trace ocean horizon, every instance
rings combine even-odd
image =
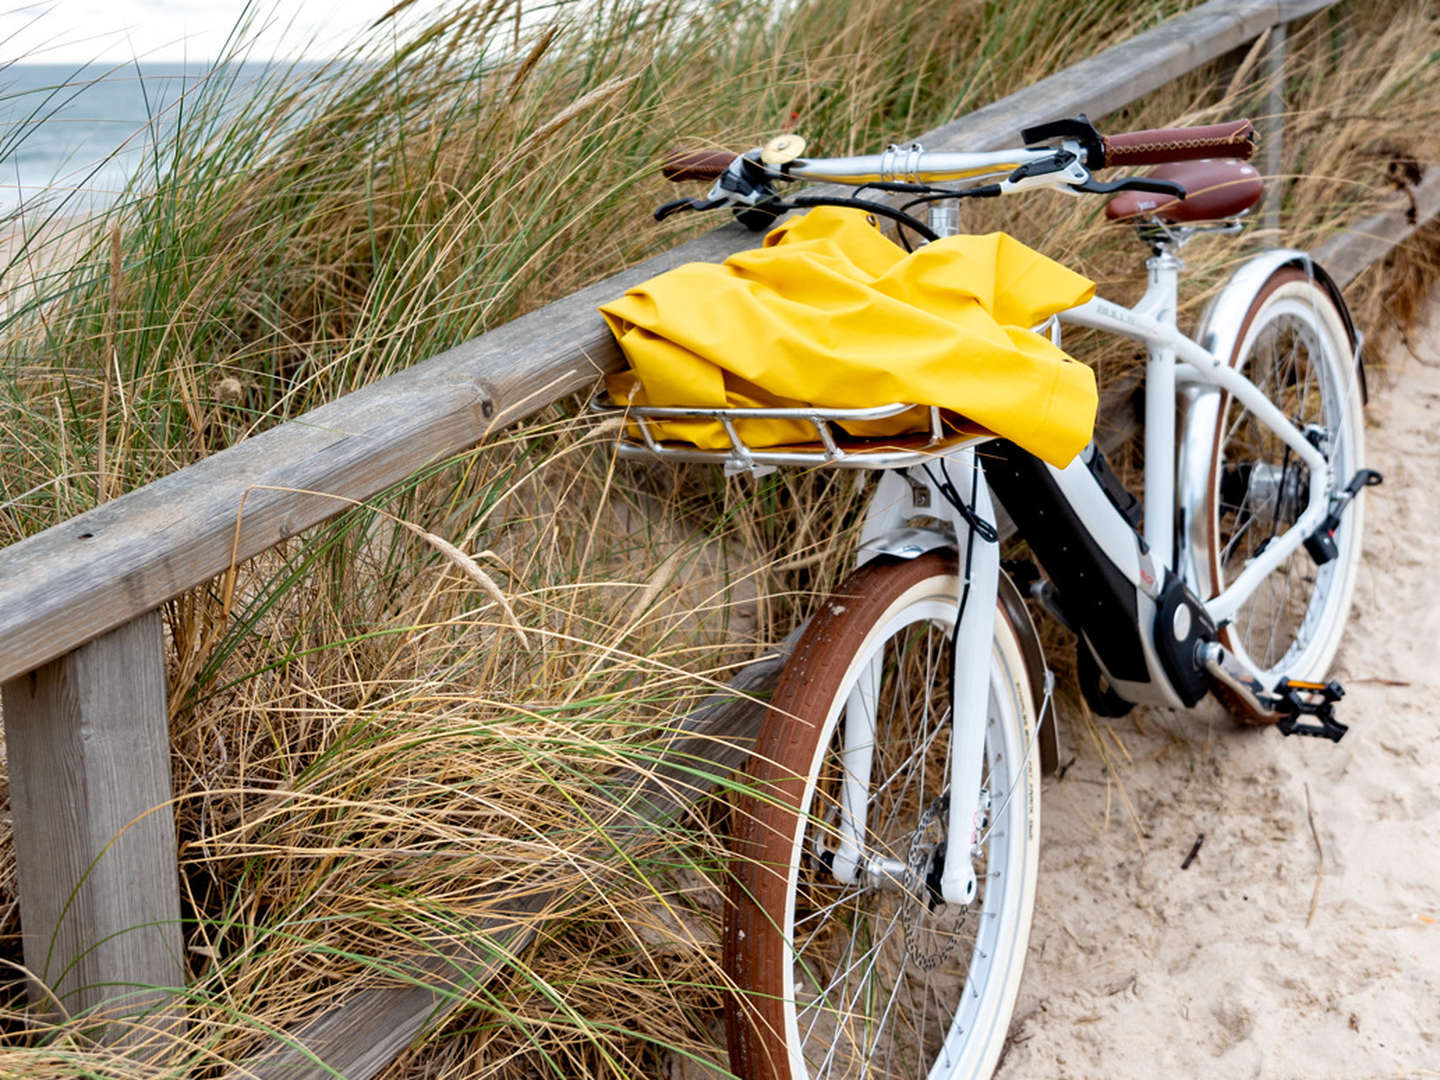
[[[164,163],[153,151],[171,140],[188,98],[211,76],[218,74],[226,81],[225,100],[239,104],[266,75],[279,71],[312,72],[323,65],[323,61],[227,63],[219,70],[213,61],[75,65],[13,63],[0,70],[0,215],[52,212],[81,215],[113,202],[142,167],[163,174]]]

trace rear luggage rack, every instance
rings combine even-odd
[[[722,465],[727,476],[743,473],[763,475],[781,466],[812,467],[822,466],[855,469],[893,469],[918,464],[957,446],[994,437],[990,431],[963,419],[958,429],[947,431],[941,408],[929,405],[929,431],[890,436],[863,438],[832,429],[830,425],[843,421],[879,420],[897,416],[917,406],[897,402],[864,408],[836,409],[807,406],[795,407],[719,408],[610,405],[603,390],[591,402],[590,411],[596,415],[622,417],[641,433],[639,439],[628,433],[620,438],[620,456]],[[816,442],[754,448],[742,441],[735,422],[756,419],[783,419],[807,422],[815,429]],[[652,421],[709,419],[720,422],[731,444],[727,449],[705,450],[688,443],[659,440],[651,427]]]

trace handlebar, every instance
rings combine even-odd
[[[1027,163],[1044,159],[1053,151],[1030,146],[1024,149],[982,152],[923,152],[916,148],[893,148],[881,154],[838,159],[800,158],[777,170],[764,170],[778,177],[860,184],[888,181],[926,182],[967,179],[1004,174]],[[1257,133],[1249,119],[1216,125],[1145,130],[1086,138],[1082,152],[1084,163],[1089,169],[1186,161],[1211,157],[1250,158],[1256,147]],[[661,173],[672,182],[719,179],[739,154],[719,149],[688,150],[675,149],[661,163]],[[1064,130],[1069,121],[1048,127]]]
[[[1216,157],[1249,159],[1256,149],[1257,133],[1251,122],[1246,119],[1225,124],[1192,127],[1144,130],[1101,137],[1104,150],[1104,166],[1160,164]]]
[[[732,151],[718,150],[693,150],[687,151],[675,149],[667,154],[660,166],[662,174],[666,179],[676,182],[695,180],[715,180],[738,155]]]
[[[1174,181],[1153,177],[1130,176],[1107,182],[1097,180],[1092,173],[1105,167],[1179,162],[1218,156],[1249,158],[1256,147],[1256,131],[1249,120],[1206,126],[1145,130],[1104,136],[1082,114],[1025,129],[1020,135],[1026,147],[982,152],[926,151],[917,144],[890,147],[880,154],[844,158],[796,157],[804,141],[790,137],[799,146],[770,146],[741,155],[718,149],[674,150],[662,162],[661,171],[669,181],[714,180],[706,199],[678,199],[656,210],[657,221],[683,210],[705,211],[729,206],[741,222],[753,230],[768,228],[778,214],[805,206],[844,204],[896,219],[927,240],[937,237],[927,225],[904,212],[911,207],[934,200],[997,196],[1037,188],[1099,194],[1140,190],[1184,199],[1186,190]],[[804,195],[787,201],[779,195],[777,182],[802,180],[838,183],[915,197],[897,212],[883,200]]]

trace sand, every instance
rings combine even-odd
[[[1367,464],[1384,472],[1385,484],[1368,495],[1365,554],[1350,624],[1334,673],[1348,689],[1339,715],[1352,729],[1339,745],[1237,727],[1212,705],[1190,713],[1147,710],[1117,721],[1098,720],[1112,774],[1081,721],[1068,724],[1064,760],[1077,759],[1062,779],[1045,779],[1040,886],[1026,976],[998,1078],[1333,1078],[1440,1077],[1440,502],[1440,295],[1429,305],[1430,321],[1386,357],[1389,375],[1367,409]],[[1202,832],[1205,842],[1188,870],[1181,865]]]
[[[94,236],[90,221],[72,216],[36,217],[29,221],[13,219],[0,225],[0,316],[8,317],[17,313],[56,274],[71,266],[84,252]]]

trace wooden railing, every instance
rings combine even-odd
[[[31,994],[38,1007],[61,1000],[67,1010],[154,1007],[153,994],[125,995],[125,987],[181,987],[184,977],[160,605],[338,512],[336,497],[361,501],[621,367],[621,358],[595,307],[652,275],[686,261],[715,261],[754,243],[753,235],[734,225],[717,230],[19,543],[0,551],[0,666],[26,965],[37,978]],[[929,149],[980,150],[1007,144],[1021,127],[1083,111],[1098,118],[1268,32],[1266,70],[1280,78],[1287,22],[1324,8],[1333,0],[1212,0],[1153,29],[919,138]],[[249,1076],[335,1075],[314,1065],[317,1058],[351,1080],[371,1076],[451,1005],[422,987],[367,988],[291,1036],[305,1051],[281,1048],[250,1064]],[[1436,213],[1440,186],[1433,178],[1414,193],[1416,202],[1367,220],[1316,254],[1344,284]],[[486,978],[506,951],[524,946],[527,918],[555,899],[532,896],[505,907],[488,948],[459,965],[466,983]],[[756,711],[732,700],[711,702],[695,719],[691,751],[710,754],[708,733],[742,734]],[[1281,145],[1280,108],[1263,123],[1268,147]],[[773,658],[746,675],[755,686],[779,666]],[[458,956],[440,957],[454,971]]]

